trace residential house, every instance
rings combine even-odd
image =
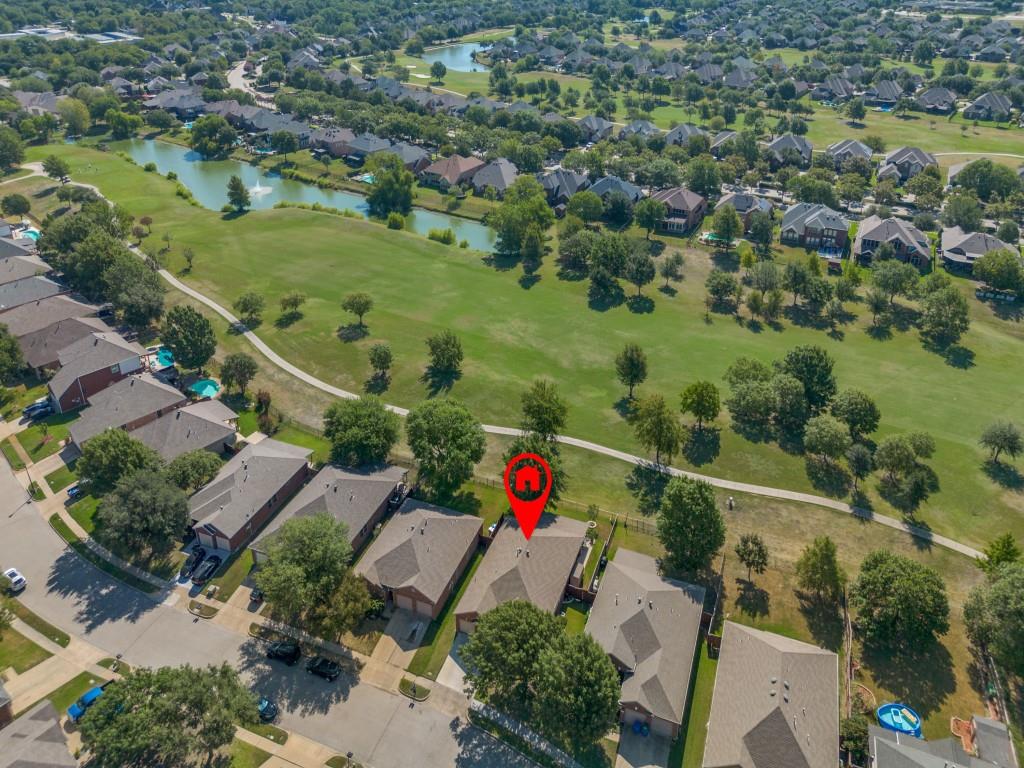
[[[826,151],[826,155],[830,157],[834,162],[836,170],[839,171],[844,163],[853,159],[862,159],[870,161],[873,153],[872,149],[862,142],[854,139],[844,139],[829,146]]]
[[[780,242],[794,246],[817,249],[844,249],[848,239],[847,232],[850,224],[836,211],[823,204],[805,203],[798,203],[789,207],[783,216],[780,228]]]
[[[268,438],[256,443],[249,443],[225,464],[214,479],[190,498],[191,515],[199,543],[208,548],[235,551],[252,538],[304,483],[311,471],[309,460],[311,450]]]
[[[10,224],[0,219],[0,259],[6,259],[16,257],[29,257],[34,255],[36,250],[36,243],[30,238],[16,237],[13,229]]]
[[[721,159],[723,151],[727,146],[737,135],[737,131],[727,130],[722,130],[712,137],[710,143],[710,152],[716,159]]]
[[[123,429],[130,432],[144,426],[177,409],[187,402],[183,394],[175,388],[161,381],[149,373],[142,373],[124,378],[91,395],[89,399],[89,407],[83,410],[81,415],[69,428],[71,441],[81,450],[87,441],[108,429]]]
[[[680,124],[669,131],[666,135],[666,144],[687,147],[692,136],[707,136],[707,133],[701,128],[692,124]]]
[[[629,728],[636,722],[647,723],[652,733],[673,740],[678,734],[685,711],[695,653],[699,637],[705,588],[662,576],[655,560],[648,556],[620,548],[604,572],[599,591],[588,616],[586,630],[608,654],[622,677],[620,700],[620,719]]]
[[[477,170],[483,166],[485,162],[473,156],[465,157],[455,154],[448,157],[439,159],[422,170],[421,177],[424,184],[438,187],[443,191],[459,185],[468,183]]]
[[[58,103],[68,97],[59,96],[53,92],[28,92],[15,90],[11,94],[22,110],[34,116],[45,114],[58,115]]]
[[[879,180],[890,178],[899,183],[905,183],[929,166],[937,167],[938,163],[933,155],[917,147],[903,146],[888,153],[880,164],[877,174]]]
[[[811,96],[814,99],[824,101],[845,101],[853,97],[855,92],[855,86],[848,80],[842,77],[835,75],[829,75],[823,82],[813,89]]]
[[[100,310],[99,306],[84,303],[71,298],[66,293],[22,305],[14,309],[0,312],[0,322],[7,327],[9,333],[16,338],[41,330],[57,322],[71,318],[93,316]]]
[[[310,135],[310,146],[327,151],[331,156],[336,158],[343,157],[349,154],[351,150],[351,144],[355,137],[354,132],[347,128],[333,127],[314,130]]]
[[[518,171],[515,165],[505,158],[499,158],[478,169],[470,180],[476,195],[483,195],[489,189],[493,190],[498,198],[502,197],[518,176]]]
[[[723,81],[724,86],[740,90],[746,90],[754,87],[757,81],[757,75],[748,69],[740,68],[736,68],[725,74]]]
[[[106,323],[96,317],[72,317],[54,322],[47,326],[18,336],[17,340],[27,367],[40,376],[47,370],[57,368],[59,364],[59,353],[76,342],[95,333],[103,333],[110,330]]]
[[[365,578],[373,592],[383,596],[386,602],[429,619],[436,618],[455,588],[478,545],[481,523],[480,518],[408,498],[369,546],[355,566],[355,572]]]
[[[1008,729],[1004,723],[987,717],[975,716],[968,722],[961,738],[947,738],[931,741],[905,735],[869,724],[868,742],[870,768],[1011,768],[1017,765]]]
[[[525,538],[517,521],[508,519],[501,526],[455,609],[457,631],[472,633],[479,616],[499,605],[514,600],[525,600],[553,614],[560,604],[567,585],[574,571],[583,567],[585,550],[586,524],[571,518],[546,514],[542,516],[530,539]]]
[[[651,198],[666,205],[666,216],[659,224],[659,229],[672,234],[682,234],[692,230],[699,225],[707,212],[707,202],[705,198],[684,187],[669,188],[651,193]]]
[[[616,192],[620,192],[626,196],[632,203],[638,202],[642,196],[642,191],[638,186],[614,176],[606,176],[597,180],[591,185],[590,190],[606,201],[609,196]]]
[[[217,454],[221,454],[231,449],[236,439],[238,414],[218,400],[211,399],[193,403],[166,413],[158,418],[132,431],[133,437],[156,451],[164,461],[169,462],[181,455],[196,450],[205,450]]]
[[[614,124],[606,119],[592,115],[580,119],[577,124],[589,142],[597,142],[607,138],[611,135],[614,128]]]
[[[396,497],[401,499],[408,470],[394,465],[360,469],[352,469],[328,465],[323,467],[309,483],[301,489],[282,511],[250,545],[257,563],[266,558],[268,542],[285,522],[294,518],[308,517],[321,513],[329,514],[333,519],[346,525],[352,550],[358,552],[372,536],[374,529],[383,519]]]
[[[762,766],[777,766],[789,768],[824,768],[839,764],[839,723],[838,656],[834,653],[790,638],[727,621],[724,626],[702,764],[703,768],[732,768]]]
[[[584,173],[580,173],[564,168],[557,169],[541,174],[538,179],[547,193],[548,201],[553,205],[566,204],[573,194],[587,188],[589,184],[589,177]]]
[[[866,104],[874,106],[894,106],[904,94],[903,88],[897,80],[883,79],[866,89],[863,95],[864,100]]]
[[[789,133],[781,135],[768,144],[766,148],[772,162],[776,166],[785,164],[788,160],[793,160],[801,167],[809,166],[812,158],[813,146],[805,137]]]
[[[161,109],[171,113],[180,119],[187,120],[195,118],[206,110],[206,103],[201,96],[201,89],[194,87],[186,86],[163,91],[142,102],[143,107],[147,109]]]
[[[357,136],[348,142],[348,151],[345,156],[360,161],[374,153],[387,150],[391,148],[391,144],[390,140],[379,137],[371,133],[364,133]]]
[[[78,768],[79,760],[73,756],[68,746],[66,733],[61,721],[62,716],[48,698],[22,713],[0,731],[0,765],[4,768]]]
[[[125,377],[142,370],[142,361],[145,351],[140,345],[127,341],[116,333],[103,331],[92,333],[76,341],[58,352],[57,362],[60,367],[48,383],[48,393],[56,411],[62,413],[87,405],[92,396]]]
[[[67,292],[64,286],[46,277],[36,275],[15,280],[0,286],[0,313],[8,310]]]
[[[27,254],[7,257],[0,259],[0,285],[4,285],[30,277],[46,274],[51,271],[51,267],[34,254]]]
[[[916,102],[919,108],[924,111],[943,114],[949,114],[955,109],[957,97],[955,93],[947,88],[935,86],[927,89],[921,93],[916,98]]]
[[[857,260],[865,264],[870,264],[882,243],[889,243],[893,248],[896,258],[922,268],[928,266],[931,261],[930,243],[927,236],[910,223],[896,218],[881,219],[876,214],[865,219],[859,223],[852,253]]]
[[[766,199],[747,193],[729,192],[721,197],[715,206],[715,210],[730,204],[736,211],[742,220],[745,232],[749,231],[753,215],[758,212],[771,214],[773,209],[771,202]]]
[[[1019,245],[1007,243],[990,234],[982,232],[965,232],[959,227],[943,228],[939,253],[947,269],[971,272],[975,261],[982,256],[990,252],[998,250],[1008,250],[1019,255]]]
[[[620,131],[617,137],[621,140],[629,139],[633,136],[638,136],[645,140],[653,138],[662,134],[662,131],[649,121],[645,120],[636,120],[623,127]]]
[[[417,174],[429,165],[431,161],[429,152],[421,147],[404,142],[399,142],[394,144],[389,148],[381,151],[385,153],[391,153],[397,155],[404,167],[416,174]]]
[[[997,92],[989,92],[980,96],[963,110],[964,119],[1003,122],[1009,119],[1012,106],[1010,99],[1003,93]]]

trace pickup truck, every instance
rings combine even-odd
[[[97,686],[88,691],[73,704],[68,708],[67,713],[69,718],[72,722],[77,724],[84,715],[90,706],[96,702],[102,695],[104,691],[104,686]]]

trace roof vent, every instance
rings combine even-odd
[[[648,601],[649,609],[653,610],[653,601]]]
[[[784,693],[783,698],[786,703],[789,703],[789,697],[788,693]],[[795,717],[794,719],[794,724],[795,722]]]
[[[771,690],[770,691],[770,697],[775,697],[777,692],[773,689]]]
[[[619,595],[617,592],[615,595],[615,605],[618,605],[619,599]]]
[[[528,558],[530,555],[530,553],[528,549],[525,552],[525,556]]]
[[[790,689],[790,685],[789,681],[784,681],[783,684],[785,689],[788,690]]]
[[[517,557],[522,554],[522,548],[517,548],[516,553],[516,555]]]
[[[777,682],[777,677],[773,676],[770,680],[773,685]]]

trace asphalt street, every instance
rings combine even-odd
[[[29,585],[20,598],[27,607],[52,624],[87,641],[113,656],[120,653],[131,666],[203,665],[227,662],[238,668],[255,690],[274,699],[280,705],[280,726],[327,745],[342,753],[352,752],[358,761],[372,768],[407,768],[413,766],[484,768],[533,764],[462,720],[431,707],[429,703],[413,705],[407,698],[360,682],[354,674],[344,675],[332,683],[307,674],[302,663],[292,668],[266,660],[262,643],[196,618],[112,579],[72,552],[42,518],[4,461],[0,461],[0,568],[17,567],[25,576]]]

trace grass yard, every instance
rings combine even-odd
[[[345,632],[340,639],[340,643],[354,651],[367,656],[371,656],[389,621],[384,617],[364,617],[352,631]]]
[[[20,418],[20,413],[26,406],[47,395],[47,384],[33,378],[24,380],[12,386],[0,388],[0,415],[6,422],[16,417]]]
[[[267,761],[271,757],[270,753],[237,738],[235,738],[230,745],[230,768],[257,768]]]
[[[53,492],[56,493],[68,487],[77,481],[77,476],[74,469],[74,463],[63,466],[45,477],[45,481]]]
[[[701,768],[717,668],[718,660],[709,656],[707,644],[702,637],[691,679],[691,685],[687,708],[682,723],[680,735],[673,744],[668,763],[669,768]]]
[[[63,715],[69,707],[83,695],[92,688],[103,684],[106,680],[86,672],[83,672],[71,680],[47,694],[40,701],[48,699],[54,706],[58,713]],[[22,711],[27,711],[40,702],[37,701]]]
[[[173,230],[176,248],[192,247],[198,256],[188,282],[228,306],[247,289],[264,294],[272,306],[286,290],[301,290],[309,296],[303,318],[285,330],[265,322],[258,333],[279,352],[321,378],[359,392],[369,377],[367,347],[381,340],[391,344],[396,362],[386,400],[409,407],[432,393],[452,393],[488,423],[516,423],[518,395],[537,377],[547,376],[573,397],[567,432],[627,450],[638,450],[632,431],[620,413],[623,389],[614,378],[612,359],[626,342],[639,343],[648,353],[650,376],[639,393],[661,392],[670,398],[698,377],[719,383],[726,366],[741,354],[772,360],[798,344],[819,344],[835,355],[840,386],[862,388],[876,398],[884,417],[878,436],[922,428],[934,434],[939,448],[932,463],[942,486],[917,514],[935,530],[979,545],[1005,530],[1024,533],[1024,494],[984,475],[977,436],[995,418],[1022,420],[1024,409],[1015,394],[1014,352],[1023,334],[1019,321],[997,318],[988,307],[972,301],[974,326],[962,343],[974,355],[968,368],[956,368],[923,347],[916,332],[895,330],[891,339],[879,341],[867,333],[870,319],[863,310],[838,336],[784,321],[777,330],[752,328],[720,314],[704,322],[703,281],[712,263],[704,251],[687,250],[686,276],[674,298],[648,287],[654,312],[633,313],[625,306],[589,310],[583,283],[559,281],[550,257],[530,289],[519,286],[516,273],[494,269],[474,255],[371,224],[298,210],[259,211],[232,220],[189,206],[169,194],[170,182],[132,167],[115,156],[64,146],[48,148],[69,158],[75,173],[98,185],[136,215],[153,215],[156,243],[162,231]],[[718,432],[719,443],[676,463],[713,474],[802,490],[815,488],[803,460],[770,444],[749,442],[727,427]],[[424,381],[425,337],[447,327],[459,333],[467,356],[462,375],[456,382]],[[336,300],[353,285],[375,298],[365,337],[353,341]],[[291,434],[289,424],[278,437],[315,442],[315,436]],[[869,481],[870,501],[878,510],[888,510]],[[184,266],[176,251],[169,261],[171,270]],[[343,230],[347,248],[334,247]],[[478,307],[485,296],[487,312]]]
[[[281,745],[286,744],[288,737],[288,732],[269,723],[253,723],[249,724],[241,724],[242,728]]]
[[[326,463],[330,457],[331,446],[329,442],[320,434],[299,424],[293,423],[286,423],[273,435],[274,439],[306,448],[312,451],[311,461],[316,465],[320,465]]]
[[[10,668],[20,675],[50,657],[50,653],[15,630],[7,629],[0,637],[0,673]]]
[[[31,611],[18,600],[13,598],[8,599],[0,598],[5,606],[19,619],[27,625],[60,646],[66,648],[70,642],[70,638],[68,634],[47,622]]]
[[[39,461],[58,452],[61,448],[63,441],[68,438],[70,424],[78,418],[78,413],[54,414],[33,424],[23,431],[17,434],[16,438],[35,464]]]
[[[66,204],[57,199],[56,192],[59,187],[59,183],[49,178],[38,176],[34,176],[3,184],[0,188],[0,197],[12,194],[20,194],[29,199],[31,206],[31,214],[37,221],[41,221],[47,214],[52,213],[64,208]]]
[[[25,468],[26,465],[12,443],[15,438],[9,437],[0,442],[0,450],[14,471],[19,471]]]
[[[251,550],[246,547],[234,553],[227,562],[226,566],[222,566],[219,575],[209,582],[218,587],[214,598],[226,603],[251,571],[253,566],[253,555]]]
[[[580,604],[573,603],[568,605],[565,612],[566,626],[566,630],[567,634],[572,635],[580,634],[584,631],[589,612],[585,607],[581,607]]]

